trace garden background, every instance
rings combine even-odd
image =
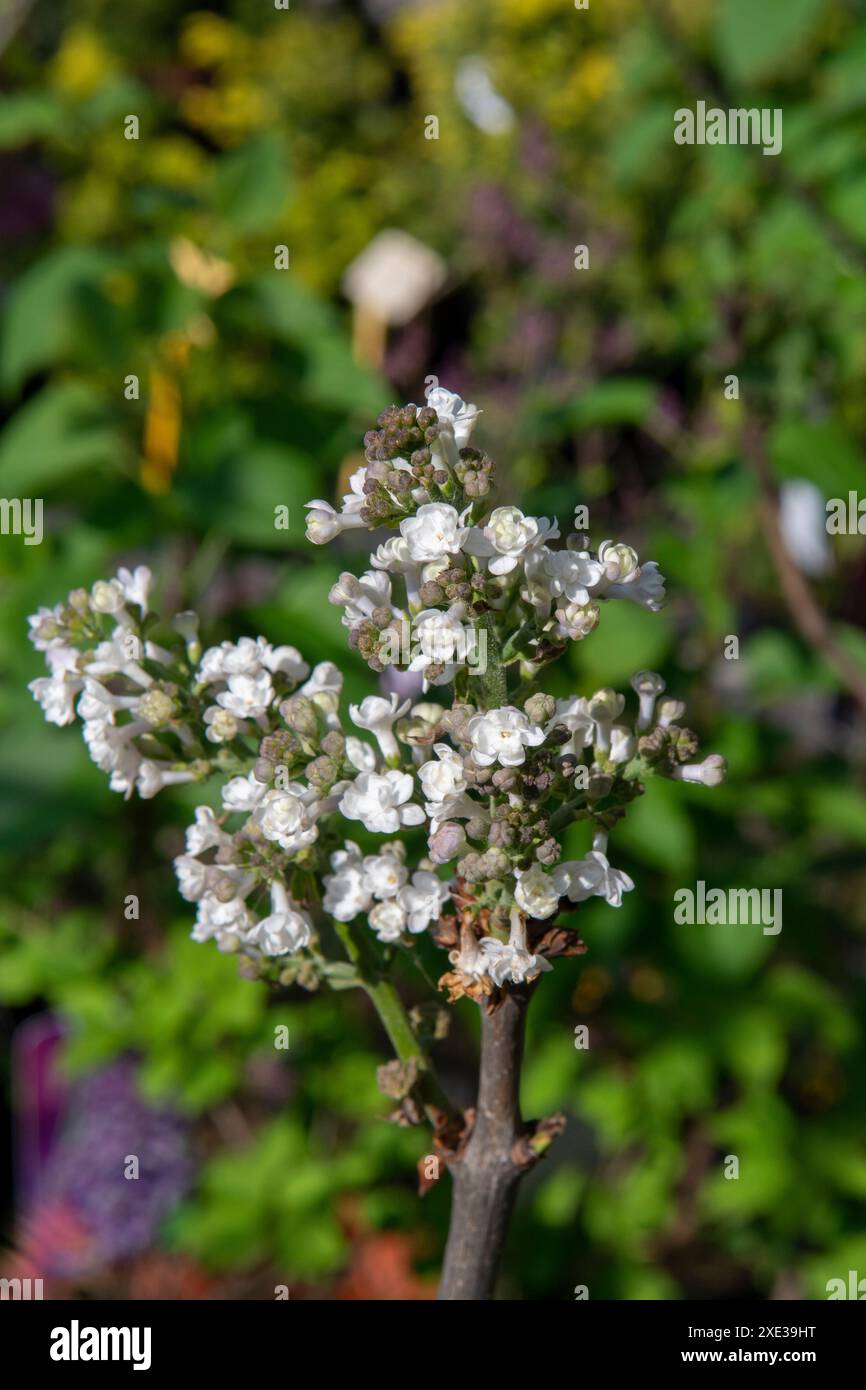
[[[44,1273],[50,1293],[120,1297],[291,1297],[415,1299],[432,1296],[448,1215],[447,1178],[422,1200],[415,1193],[425,1134],[388,1126],[375,1075],[387,1046],[360,995],[269,991],[239,976],[236,961],[189,941],[192,911],[177,897],[171,863],[199,794],[182,788],[123,804],[72,733],[46,725],[25,686],[42,668],[26,639],[26,614],[133,561],[150,565],[175,606],[200,609],[213,639],[259,632],[345,666],[353,699],[369,687],[326,595],[337,565],[352,568],[364,540],[316,550],[303,540],[303,501],[337,497],[381,406],[422,396],[430,375],[484,408],[478,439],[500,466],[504,496],[548,517],[588,504],[593,536],[626,539],[667,574],[669,602],[661,616],[614,604],[590,642],[572,645],[572,688],[583,695],[652,667],[688,702],[688,723],[730,762],[729,783],[715,792],[656,781],[617,834],[617,863],[639,882],[619,912],[598,901],[580,911],[587,956],[558,963],[532,1004],[523,1100],[526,1114],[568,1111],[568,1130],[523,1188],[506,1257],[501,1293],[518,1299],[641,1298],[825,1297],[826,1280],[866,1269],[866,735],[866,546],[862,535],[826,536],[824,501],[863,487],[866,423],[866,6],[851,0],[559,0],[294,0],[285,12],[262,0],[229,0],[190,12],[175,0],[9,0],[0,19],[0,495],[45,498],[44,542],[0,537],[0,1014],[3,1038],[4,1272]],[[701,878],[710,886],[783,889],[784,928],[675,926],[672,894]],[[696,103],[783,109],[784,148],[675,145],[673,112]],[[386,229],[404,231],[429,251],[416,303],[393,303],[401,269],[363,303],[347,267]],[[457,1099],[471,1100],[477,1009],[465,1000],[435,1054]],[[113,1154],[142,1151],[142,1181],[117,1184]],[[279,1023],[289,1026],[289,1050],[272,1045]],[[289,507],[289,530],[274,528],[276,506]],[[739,1179],[725,1179],[725,1156],[739,1157]]]

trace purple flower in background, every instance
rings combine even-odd
[[[163,1222],[189,1186],[193,1173],[187,1126],[178,1115],[146,1104],[137,1093],[135,1061],[124,1058],[72,1084],[59,1137],[48,1159],[32,1205],[23,1214],[24,1229],[39,1230],[40,1273],[71,1277],[136,1254],[152,1246]],[[45,1214],[60,1212],[86,1237],[78,1240],[50,1239],[51,1231],[62,1234],[64,1224],[45,1219]]]

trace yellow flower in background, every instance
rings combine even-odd
[[[253,131],[263,128],[275,117],[272,102],[266,93],[252,82],[236,80],[215,88],[200,86],[190,88],[182,96],[180,105],[183,117],[190,126],[203,130],[218,143],[232,145],[240,142]]]
[[[115,60],[96,31],[83,24],[75,24],[66,32],[49,68],[52,84],[56,89],[73,97],[86,98],[99,89],[116,70]]]
[[[574,69],[569,80],[561,87],[551,91],[547,105],[547,114],[552,124],[559,127],[566,126],[576,121],[606,96],[616,80],[616,65],[609,52],[600,48],[596,48],[587,52]]]
[[[247,41],[242,31],[221,17],[211,12],[196,12],[188,17],[184,24],[180,45],[180,51],[183,58],[199,68],[215,67],[239,56],[245,50]]]
[[[172,240],[169,251],[169,259],[174,273],[183,284],[212,298],[216,298],[227,292],[235,282],[235,270],[231,263],[201,250],[198,246],[186,237],[181,236]]]
[[[208,160],[202,149],[191,140],[179,135],[169,135],[148,143],[143,152],[143,172],[151,179],[168,187],[187,188],[199,185],[208,173]]]

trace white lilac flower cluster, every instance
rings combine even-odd
[[[380,417],[380,429],[367,435],[367,462],[353,476],[340,513],[319,500],[309,503],[307,538],[320,545],[349,529],[390,525],[400,532],[371,553],[371,568],[359,578],[344,572],[331,590],[330,601],[341,607],[350,642],[376,672],[392,664],[423,673],[426,685],[455,685],[465,694],[464,678],[479,661],[474,625],[485,611],[504,619],[513,638],[509,656],[537,666],[556,656],[568,640],[582,640],[598,626],[602,601],[625,598],[655,612],[663,605],[666,584],[654,561],[641,564],[633,547],[605,539],[594,552],[582,532],[569,533],[561,549],[550,544],[561,538],[557,522],[527,515],[514,505],[486,508],[494,466],[467,445],[479,411],[443,388],[435,388],[424,407],[391,408]],[[401,579],[406,600],[394,601],[393,576]],[[433,443],[413,449],[422,434]]]
[[[313,986],[351,967],[328,959],[329,940],[336,934],[353,962],[372,948],[384,970],[394,946],[409,947],[426,933],[449,954],[451,968],[439,982],[451,995],[477,998],[536,979],[556,956],[581,953],[569,915],[594,896],[617,908],[635,884],[608,859],[608,836],[653,775],[716,786],[726,775],[723,758],[696,759],[698,740],[681,722],[686,707],[666,694],[659,674],[641,671],[631,680],[637,708],[612,688],[556,700],[537,688],[543,667],[597,625],[601,602],[621,598],[655,610],[664,598],[664,582],[654,563],[641,565],[631,547],[604,540],[596,552],[576,533],[557,549],[558,525],[510,506],[488,508],[494,464],[469,443],[479,411],[440,387],[424,406],[392,407],[365,438],[366,458],[339,513],[325,501],[310,503],[309,537],[320,544],[349,529],[389,526],[397,533],[376,548],[362,577],[344,573],[331,591],[355,647],[374,670],[402,664],[443,695],[442,704],[377,692],[341,711],[342,674],[332,662],[311,669],[294,647],[246,637],[201,650],[195,614],[177,614],[157,643],[158,617],[149,610],[150,573],[143,567],[69,595],[67,603],[33,616],[30,634],[51,672],[30,685],[50,721],[63,725],[82,718],[86,745],[116,791],[148,797],[168,785],[221,777],[219,808],[200,804],[175,865],[181,893],[197,910],[194,938],[241,955],[250,971]],[[588,847],[579,859],[564,853],[576,824]],[[406,602],[394,603],[393,577],[403,580]],[[487,665],[473,660],[487,642]]]

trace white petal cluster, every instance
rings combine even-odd
[[[525,713],[510,705],[476,715],[469,721],[468,732],[471,739],[473,760],[482,768],[497,762],[505,767],[516,767],[525,763],[526,749],[539,746],[544,740],[544,731],[529,720]]]
[[[383,845],[378,854],[363,856],[357,844],[348,840],[343,848],[331,855],[331,874],[325,876],[324,908],[338,921],[350,922],[363,913],[379,941],[396,942],[405,932],[420,933],[439,917],[451,888],[430,871],[418,870],[410,878],[405,863],[405,848],[400,841]]]

